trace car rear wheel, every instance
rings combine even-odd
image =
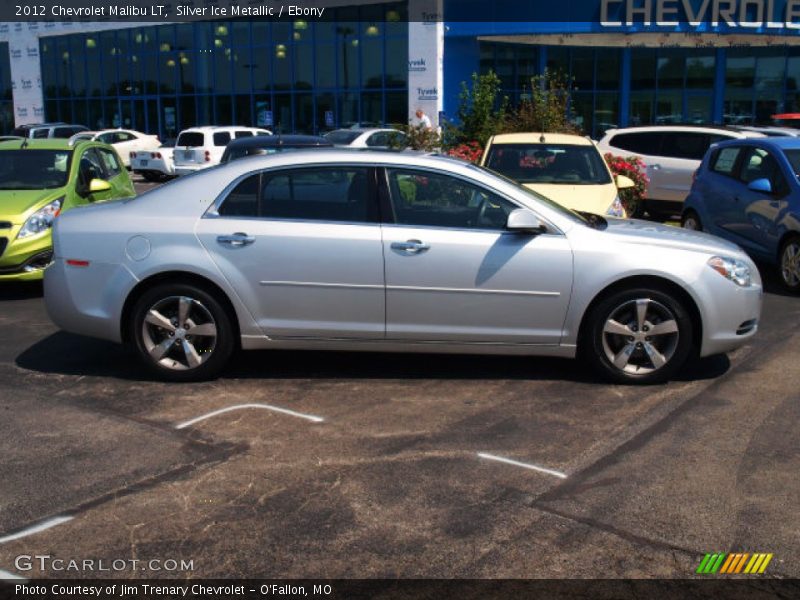
[[[796,293],[800,292],[800,237],[792,237],[785,241],[781,247],[780,258],[780,274],[783,285],[789,290]]]
[[[189,284],[165,284],[153,288],[144,293],[136,303],[132,313],[131,332],[138,356],[149,370],[159,378],[171,381],[195,381],[213,378],[225,366],[234,350],[234,330],[230,316],[218,300],[202,288]]]
[[[683,215],[681,221],[681,226],[686,229],[690,230],[699,231],[703,230],[701,221],[699,217],[696,212],[692,210],[687,210]]]
[[[588,326],[582,348],[583,355],[600,375],[615,382],[648,384],[662,382],[672,377],[685,364],[693,345],[692,320],[682,303],[671,293],[657,289],[642,288],[621,291],[613,294],[596,305],[588,316]]]

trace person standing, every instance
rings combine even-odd
[[[417,120],[416,126],[425,130],[432,130],[432,123],[430,119],[424,112],[421,108],[417,108],[415,113]]]

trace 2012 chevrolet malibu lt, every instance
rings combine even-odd
[[[199,380],[217,375],[237,349],[275,348],[573,356],[580,353],[604,376],[618,382],[649,383],[669,379],[690,357],[722,353],[740,346],[756,333],[761,305],[762,285],[754,263],[735,245],[705,234],[640,221],[581,216],[489,170],[447,158],[411,153],[363,153],[320,149],[239,160],[178,180],[127,201],[76,209],[57,218],[54,229],[55,258],[45,275],[45,299],[51,319],[68,331],[131,344],[152,373],[167,380]]]

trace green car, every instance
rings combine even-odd
[[[51,228],[54,220],[62,211],[96,202],[135,196],[135,190],[126,169],[113,148],[99,142],[81,141],[72,144],[62,139],[27,139],[0,142],[0,281],[20,281],[41,280],[44,270],[52,261],[52,245]]]

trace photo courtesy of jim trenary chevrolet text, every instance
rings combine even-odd
[[[0,6],[0,600],[74,598],[225,599],[564,598],[786,598],[800,595],[797,535],[800,528],[800,405],[796,402],[800,345],[800,0],[293,0],[13,0]]]

